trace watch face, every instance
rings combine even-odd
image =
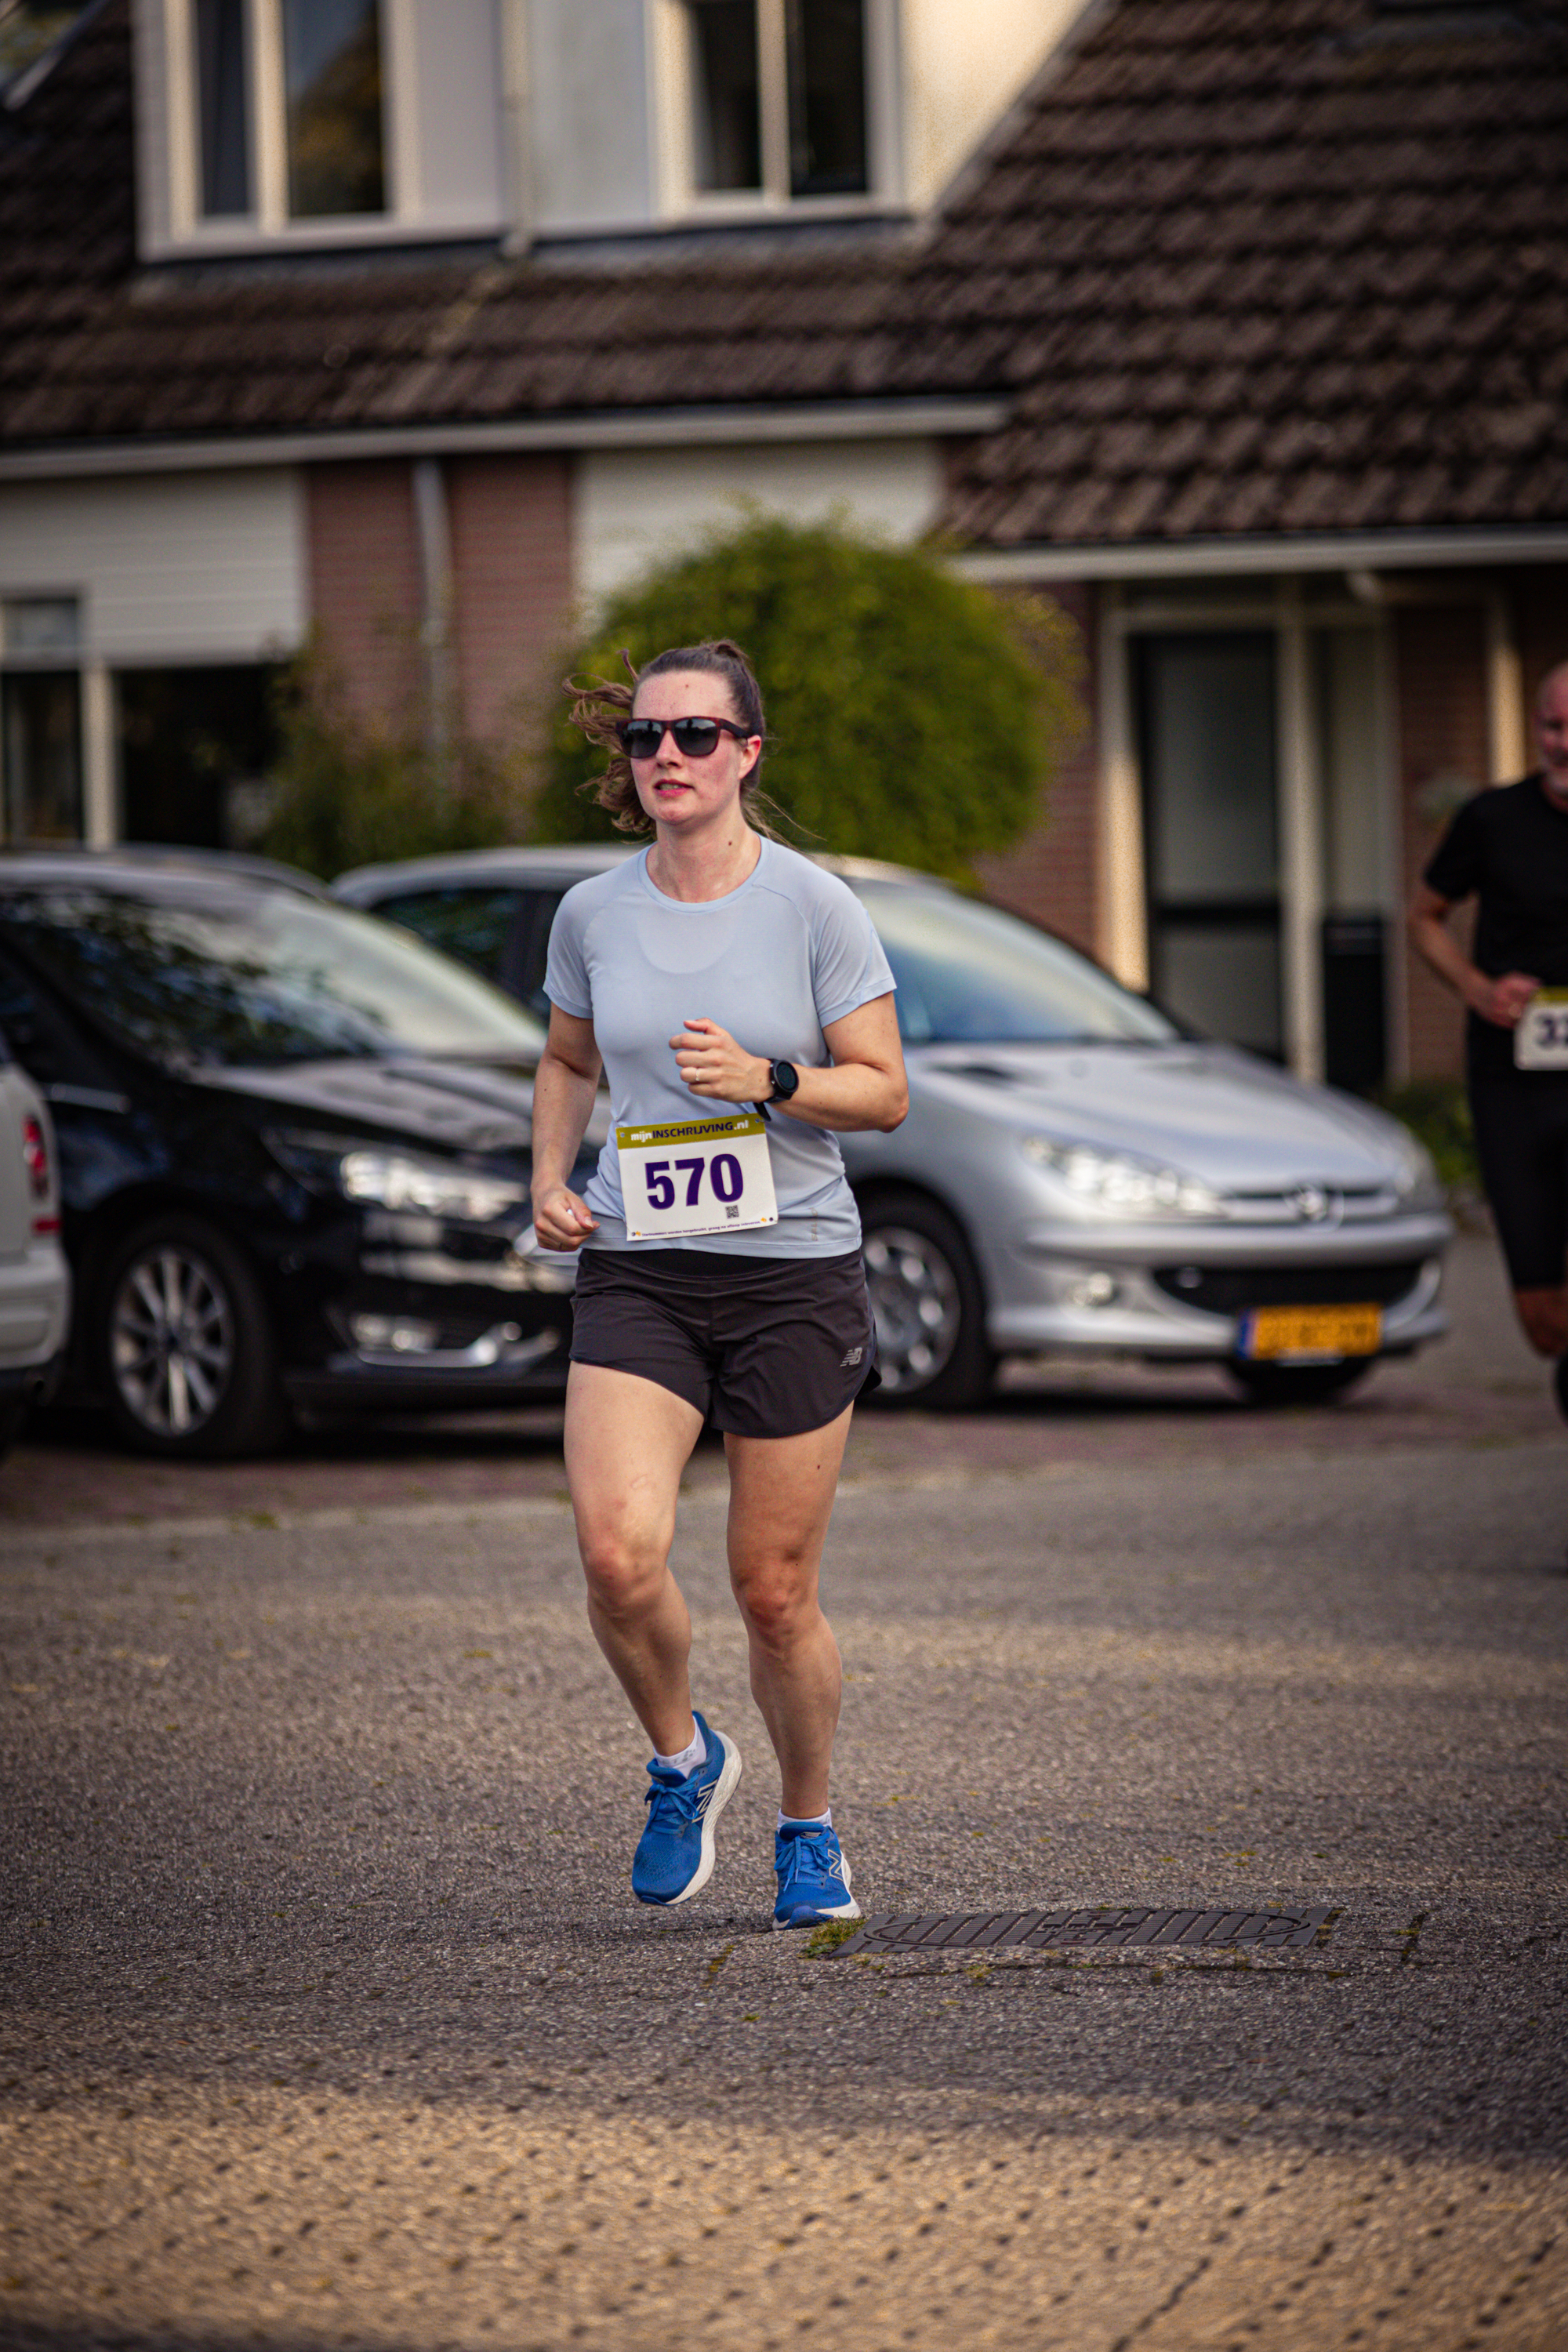
[[[775,1093],[780,1097],[787,1098],[798,1089],[798,1074],[793,1065],[785,1061],[777,1061],[772,1066],[772,1075]]]

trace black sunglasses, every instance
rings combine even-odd
[[[743,741],[751,740],[752,730],[722,719],[703,716],[689,716],[668,721],[634,718],[616,724],[615,730],[626,753],[634,760],[652,759],[660,749],[666,731],[672,732],[678,750],[687,758],[702,759],[710,755],[717,747],[721,730]]]

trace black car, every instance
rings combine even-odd
[[[535,1252],[529,1207],[531,1083],[543,1033],[524,1008],[403,931],[267,868],[192,858],[79,852],[0,856],[0,1027],[48,1103],[58,1129],[66,1244],[77,1291],[66,1393],[101,1399],[127,1440],[160,1454],[232,1454],[266,1448],[286,1427],[291,1407],[439,1410],[560,1395],[568,1355],[572,1266]]]

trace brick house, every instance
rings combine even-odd
[[[532,688],[569,615],[745,497],[797,515],[838,508],[895,537],[944,530],[973,576],[1058,594],[1085,633],[1092,724],[1038,831],[987,882],[1207,1027],[1353,1084],[1456,1066],[1453,1008],[1402,952],[1399,908],[1438,824],[1463,792],[1523,772],[1533,685],[1568,637],[1568,14],[1532,0],[100,0],[0,16],[0,646],[6,838],[231,838],[266,752],[268,667],[320,626],[365,709],[385,709],[414,655],[439,664],[481,732]]]

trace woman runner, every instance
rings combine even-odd
[[[737,1745],[691,1706],[689,1612],[668,1566],[680,1475],[707,1419],[722,1430],[731,1479],[728,1565],[749,1642],[751,1685],[781,1768],[775,1928],[860,1916],[829,1807],[829,1767],[840,1702],[840,1655],[817,1599],[819,1566],[855,1397],[874,1373],[875,1339],[859,1253],[860,1228],[834,1131],[896,1129],[908,1108],[890,970],[865,909],[844,883],[765,835],[757,803],[765,725],[756,680],[738,646],[723,640],[661,653],[626,686],[572,687],[575,723],[614,754],[597,793],[625,832],[654,837],[646,853],[568,891],[552,927],[545,983],[552,1013],[535,1090],[533,1213],[543,1247],[580,1252],[564,1450],[594,1633],[652,1744],[647,1818],[631,1871],[637,1899],[668,1906],[695,1895],[713,1869],[715,1824],[742,1774]],[[583,1199],[565,1182],[587,1125],[602,1066],[610,1083],[613,1129]]]

